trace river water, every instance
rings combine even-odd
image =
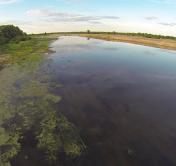
[[[62,36],[50,46],[53,51],[46,59],[39,62],[25,62],[21,64],[15,64],[0,71],[1,90],[0,101],[0,148],[1,156],[5,152],[15,153],[15,157],[9,160],[12,166],[97,166],[176,166],[176,52],[168,50],[118,42],[112,42],[73,36]],[[57,156],[58,152],[57,145],[62,142],[62,151],[67,154],[71,154],[72,159],[66,158],[65,155]],[[51,163],[45,158],[46,153],[52,160],[60,158],[59,162]],[[78,157],[73,157],[73,154],[79,155],[82,152]]]
[[[87,151],[83,158],[75,165],[88,166],[150,166],[169,166],[176,165],[176,52],[167,50],[131,44],[102,41],[103,40],[90,39],[79,37],[60,37],[57,41],[53,43],[51,47],[56,52],[49,58],[53,61],[51,66],[55,81],[64,85],[57,92],[63,98],[58,107],[66,117],[79,128],[81,136],[84,140],[87,147]]]

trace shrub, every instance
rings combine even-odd
[[[28,39],[27,38],[27,34],[25,33],[21,30],[19,29],[21,28],[11,25],[2,25],[4,26],[0,26],[0,44],[4,44],[10,42],[12,40],[19,41]]]

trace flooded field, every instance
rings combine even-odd
[[[63,36],[51,44],[51,48],[54,52],[49,54],[45,60],[41,59],[36,62],[17,64],[5,68],[0,71],[1,90],[0,103],[0,135],[1,133],[0,147],[1,153],[8,155],[13,153],[15,157],[10,160],[12,166],[74,166],[176,166],[176,70],[176,52],[167,50],[124,43],[110,42],[99,40],[80,37],[68,36]],[[65,154],[70,155],[72,159],[65,157]],[[48,159],[56,162],[47,162],[46,155]]]

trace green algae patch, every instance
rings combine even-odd
[[[8,57],[7,65],[0,72],[0,87],[1,91],[0,96],[0,165],[7,166],[13,166],[13,162],[18,158],[22,159],[23,158],[33,161],[31,153],[36,154],[36,158],[44,158],[44,162],[51,166],[54,163],[60,163],[61,157],[63,155],[69,158],[79,157],[85,149],[85,146],[82,140],[79,136],[79,133],[74,125],[68,121],[66,117],[63,116],[57,106],[60,101],[61,101],[62,97],[52,93],[56,88],[61,88],[61,85],[52,80],[52,75],[47,67],[47,73],[44,65],[51,63],[43,54],[49,50],[49,43],[53,41],[53,38],[41,37],[33,37],[31,40],[19,42],[20,43],[10,43],[2,48],[1,46],[1,52]],[[29,148],[29,144],[33,149],[32,153]]]

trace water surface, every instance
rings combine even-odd
[[[45,56],[36,55],[32,58],[30,54],[23,60],[20,60],[13,64],[7,66],[0,71],[0,165],[17,166],[130,166],[176,166],[176,106],[175,102],[176,96],[176,52],[162,49],[117,42],[109,42],[100,40],[83,38],[84,37],[64,36],[51,44],[51,49],[55,52]]]
[[[87,147],[86,151],[80,159],[65,163],[65,165],[96,166],[175,166],[176,164],[176,103],[176,52],[167,50],[125,43],[109,42],[100,40],[77,37],[67,37],[63,36],[51,45],[52,49],[56,52],[49,57],[51,61],[49,68],[52,72],[52,76],[57,83],[61,83],[62,87],[53,92],[62,96],[62,100],[58,107],[67,118],[78,128],[83,139]]]

